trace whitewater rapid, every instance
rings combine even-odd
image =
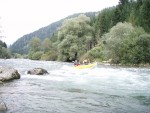
[[[7,113],[149,113],[150,109],[150,68],[138,68],[103,65],[99,65],[95,68],[91,69],[78,70],[74,68],[72,63],[59,62],[45,61],[36,61],[21,59],[10,59],[6,60],[0,59],[0,66],[11,66],[17,69],[21,75],[21,79],[6,83],[2,86],[0,86],[0,99],[6,103],[8,107]],[[27,75],[25,71],[39,67],[46,69],[50,74],[42,76],[34,75]]]

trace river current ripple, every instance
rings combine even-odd
[[[8,110],[4,113],[150,113],[150,68],[129,68],[116,66],[100,65],[92,69],[77,70],[73,68],[73,64],[69,63],[49,61],[36,61],[21,59],[9,59],[5,60],[0,58],[0,66],[9,66],[13,67],[18,70],[21,75],[21,79],[5,83],[0,85],[0,100],[6,103]],[[31,75],[26,74],[26,71],[38,67],[46,69],[51,74],[43,76]]]

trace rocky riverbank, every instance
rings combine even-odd
[[[4,84],[2,83],[4,82],[16,79],[20,79],[20,75],[17,70],[11,67],[0,67],[0,84]],[[2,113],[6,111],[7,109],[7,107],[5,103],[1,101],[3,100],[0,100],[0,101],[0,113]]]

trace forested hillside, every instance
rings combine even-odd
[[[61,24],[56,30],[51,37],[47,37],[43,40],[41,37],[35,36],[30,37],[31,40],[25,45],[29,47],[29,51],[27,57],[34,60],[54,60],[65,61],[69,62],[77,59],[81,61],[86,58],[88,58],[92,61],[109,61],[116,64],[150,64],[150,17],[149,19],[150,11],[149,13],[150,7],[150,0],[120,0],[117,6],[104,9],[97,14],[93,19],[84,14],[81,14],[71,18],[67,18],[63,20]]]
[[[101,60],[106,60],[110,59],[112,63],[131,64],[143,64],[150,63],[150,17],[149,19],[150,14],[149,9],[150,11],[150,0],[119,0],[119,4],[115,7],[111,8],[107,8],[103,10],[99,13],[98,17],[95,18],[94,26],[95,30],[95,37],[96,37],[98,41],[98,45],[87,53],[95,59],[97,58]]]
[[[41,28],[40,29],[29,34],[27,34],[20,38],[14,43],[10,46],[10,48],[12,52],[12,53],[27,54],[29,49],[28,46],[29,41],[34,37],[36,37],[41,38],[39,39],[43,41],[46,37],[47,38],[53,37],[52,36],[62,24],[62,23],[65,19],[77,17],[77,16],[81,14],[79,13],[75,14],[74,14],[58,21],[51,24],[45,27]],[[95,16],[96,12],[88,12],[84,14],[87,15],[89,17],[93,18]]]

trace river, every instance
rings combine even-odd
[[[0,66],[9,66],[13,67],[18,70],[21,75],[21,79],[7,82],[0,86],[0,100],[6,103],[8,110],[4,113],[150,113],[150,68],[134,68],[104,65],[99,65],[92,69],[88,69],[78,70],[73,68],[73,64],[69,63],[49,61],[35,61],[24,59],[8,59],[6,60],[0,59]],[[49,74],[44,76],[30,75],[26,74],[26,71],[38,67],[48,70]]]

